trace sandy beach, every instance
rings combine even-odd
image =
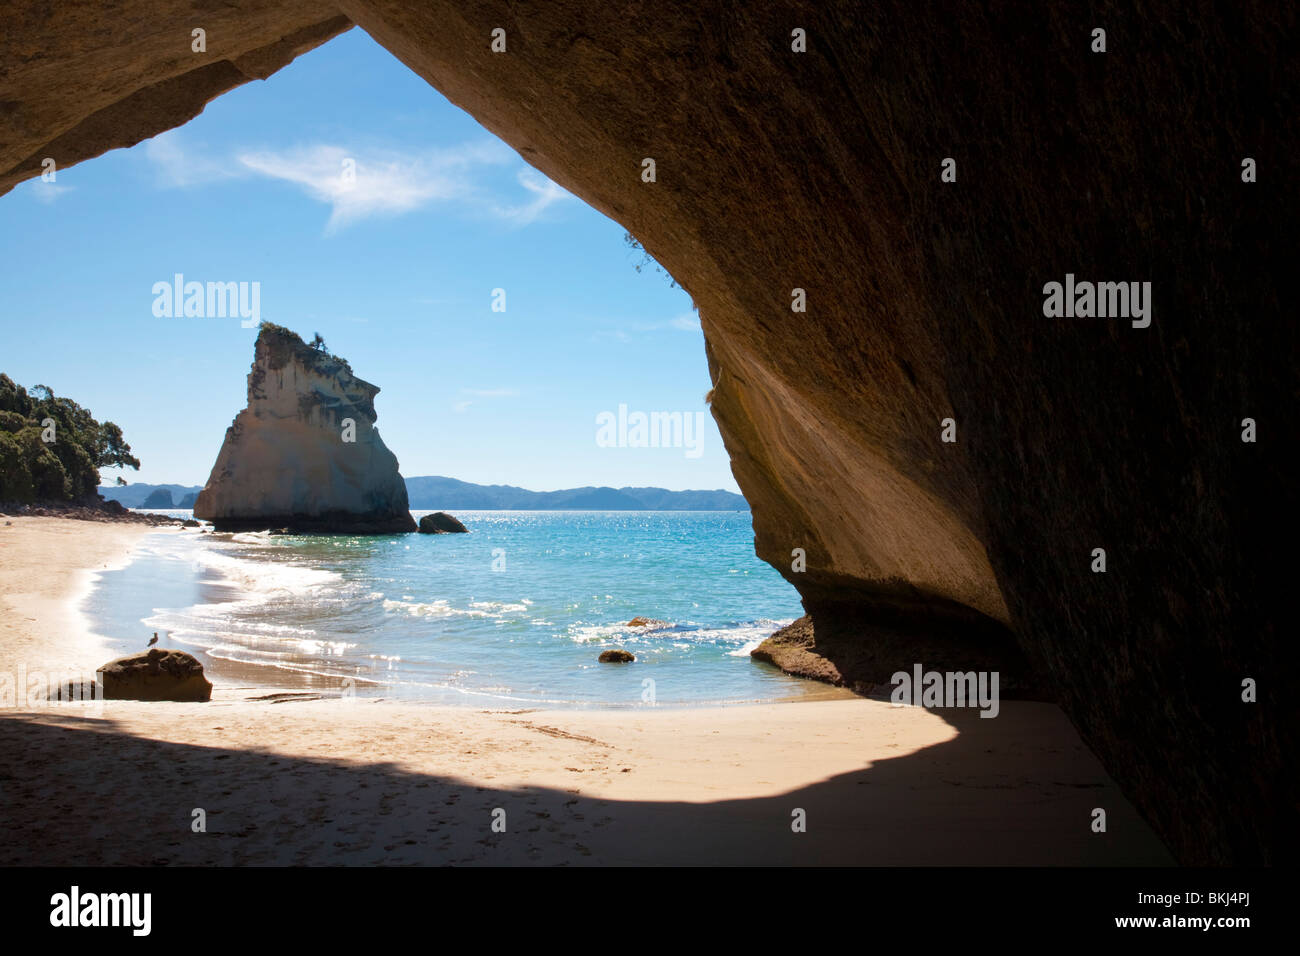
[[[932,864],[1165,865],[1173,860],[1110,780],[1055,705],[1007,701],[996,719],[980,719],[976,711],[929,711],[863,698],[676,710],[500,710],[346,698],[306,699],[294,690],[218,684],[209,704],[106,702],[31,705],[17,684],[19,673],[59,669],[92,673],[108,656],[76,608],[98,570],[122,564],[148,529],[134,525],[13,517],[0,519],[0,674],[9,676],[10,697],[0,700],[0,792],[7,835],[0,848],[0,864],[811,864],[926,865]],[[1093,809],[1106,809],[1107,832],[1092,832]]]
[[[77,606],[94,584],[97,573],[126,565],[136,544],[155,528],[127,522],[93,522],[56,518],[8,516],[0,518],[0,600],[4,603],[0,620],[0,669],[11,674],[22,664],[29,672],[88,671],[105,662],[110,651],[102,640],[96,638]]]

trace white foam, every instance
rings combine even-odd
[[[571,625],[568,631],[569,638],[578,643],[614,640],[629,644],[669,643],[678,648],[685,649],[701,644],[734,644],[738,646],[725,652],[728,656],[745,657],[764,640],[773,633],[792,622],[762,619],[723,627],[704,627],[691,622],[674,623],[663,622],[641,627],[628,627],[625,622],[597,625]]]
[[[516,603],[510,603],[486,601],[471,602],[471,607],[486,612],[490,615],[498,615],[526,611],[530,602]]]
[[[384,610],[396,613],[404,613],[414,617],[419,616],[437,618],[467,617],[486,618],[493,616],[483,609],[454,609],[446,599],[440,599],[430,602],[415,602],[384,599],[383,604]]]
[[[337,585],[343,581],[342,576],[334,572],[281,561],[256,561],[230,554],[214,548],[199,549],[196,559],[198,563],[247,594],[250,598],[280,596],[306,596],[325,588]]]

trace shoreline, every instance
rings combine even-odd
[[[764,704],[852,698],[856,695],[846,688],[779,675],[780,679],[766,678],[759,687],[719,688],[721,697],[689,696],[643,703],[640,684],[632,696],[584,696],[572,687],[554,688],[554,693],[538,695],[535,690],[425,682],[416,674],[366,667],[367,659],[393,652],[376,645],[326,661],[287,654],[258,658],[259,650],[226,640],[216,630],[196,634],[175,618],[191,607],[231,602],[256,604],[273,599],[249,581],[257,564],[289,570],[304,567],[293,550],[246,554],[233,558],[243,566],[231,573],[230,557],[215,565],[195,555],[205,547],[227,555],[226,547],[249,537],[264,537],[247,533],[198,532],[166,529],[165,534],[183,536],[168,543],[146,537],[139,540],[134,557],[142,564],[102,586],[91,609],[106,619],[98,626],[113,635],[140,632],[140,645],[129,647],[119,639],[111,657],[143,650],[150,629],[161,635],[160,648],[178,650],[194,655],[203,665],[216,697],[274,693],[309,693],[332,697],[349,693],[368,699],[389,699],[412,705],[632,711],[754,706]],[[739,668],[757,668],[747,654],[733,652]],[[417,668],[429,663],[416,656],[408,661]],[[783,622],[770,621],[768,634]],[[141,586],[142,578],[149,578],[148,593]],[[648,673],[662,681],[661,673],[652,669]],[[623,627],[618,623],[605,625],[613,631]]]
[[[1169,865],[1171,858],[1053,705],[1007,701],[994,721],[970,712],[928,711],[865,698],[638,710],[473,707],[350,698],[321,699],[259,686],[197,704],[102,701],[30,707],[0,698],[0,779],[5,779],[11,839],[0,846],[0,865],[577,864]],[[6,611],[0,633],[0,670],[7,671],[27,652],[44,661],[78,653],[67,619],[67,602],[94,572],[130,553],[146,529],[118,535],[111,526],[42,518],[12,519],[0,532],[0,589]],[[1093,807],[1107,808],[1108,833],[1093,833],[1089,825]],[[190,829],[194,809],[205,811],[206,833]],[[506,833],[490,827],[498,809],[509,817]],[[806,833],[791,830],[795,813],[806,813]]]
[[[82,606],[105,572],[126,568],[143,537],[159,528],[129,522],[93,522],[71,518],[7,515],[0,519],[0,542],[4,550],[0,565],[0,596],[5,614],[0,626],[0,667],[11,671],[20,661],[51,672],[64,669],[91,670],[105,663],[112,652],[106,639],[95,631]],[[42,639],[41,634],[59,634],[55,642]]]

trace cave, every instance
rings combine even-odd
[[[1294,265],[1294,190],[1287,189],[1296,154],[1295,6],[1266,4],[962,4],[701,1],[688,5],[361,0],[169,4],[145,0],[60,9],[24,0],[9,5],[0,53],[0,189],[184,124],[224,91],[272,72],[356,25],[550,178],[624,226],[697,302],[706,339],[715,417],[753,516],[757,551],[800,591],[807,614],[783,653],[833,666],[845,682],[871,684],[914,664],[1001,668],[1005,689],[1054,700],[1183,864],[1258,864],[1283,860],[1294,841],[1295,802],[1281,742],[1296,725],[1276,632],[1285,556],[1280,519],[1295,506],[1278,449],[1294,444],[1296,325],[1283,270]],[[1066,275],[1151,284],[1151,324],[1044,316],[1044,286]],[[1243,681],[1258,681],[1259,700],[1243,701]],[[1092,568],[1096,548],[1109,557],[1104,574]]]

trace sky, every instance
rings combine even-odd
[[[104,470],[104,480],[203,485],[233,417],[244,407],[255,332],[236,317],[156,316],[154,285],[175,281],[259,283],[260,317],[325,341],[360,377],[379,386],[377,428],[407,477],[432,474],[546,490],[589,485],[738,490],[704,396],[710,386],[699,320],[688,295],[626,245],[624,229],[550,181],[357,28],[303,56],[273,76],[229,91],[179,129],[20,185],[0,199],[0,369],[23,386],[44,384],[122,426],[141,471]],[[628,412],[705,413],[699,447],[610,447],[608,422],[622,404]],[[493,311],[494,290],[503,289],[505,311]]]

